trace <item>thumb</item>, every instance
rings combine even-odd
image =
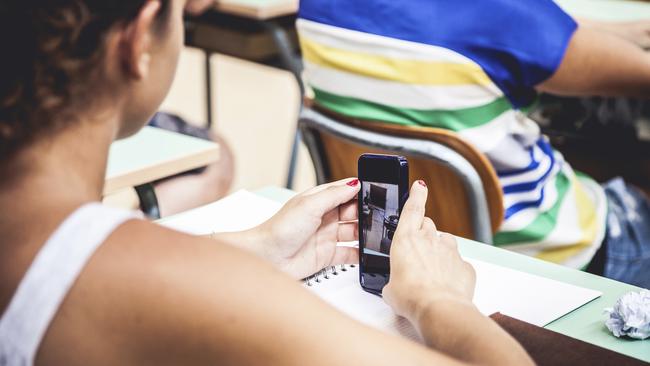
[[[400,215],[400,218],[398,226],[398,231],[402,231],[419,230],[423,224],[425,216],[425,208],[428,192],[426,185],[427,184],[420,180],[413,184],[410,191],[409,198],[405,204]]]

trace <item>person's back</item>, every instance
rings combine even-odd
[[[451,129],[488,156],[498,174],[504,193],[505,219],[494,239],[496,245],[576,268],[585,268],[593,258],[605,237],[607,202],[603,189],[588,177],[576,174],[559,153],[553,150],[536,123],[527,117],[526,112],[537,100],[536,88],[550,81],[549,89],[558,89],[557,75],[577,28],[577,23],[550,0],[516,2],[501,0],[464,1],[456,2],[420,0],[399,3],[385,0],[362,1],[336,0],[326,3],[316,0],[302,0],[298,26],[305,62],[306,78],[319,105],[345,116],[380,122]],[[591,92],[589,82],[578,80],[567,92]],[[598,76],[593,76],[593,83],[599,83]]]

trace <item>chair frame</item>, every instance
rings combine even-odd
[[[491,222],[487,199],[482,180],[476,170],[468,160],[452,149],[442,144],[432,141],[406,137],[390,136],[371,131],[364,130],[335,120],[306,106],[300,114],[299,127],[306,145],[312,158],[318,183],[323,184],[330,181],[329,167],[323,145],[318,132],[330,134],[349,142],[372,148],[392,151],[398,154],[403,154],[415,156],[443,164],[453,171],[462,182],[466,191],[472,215],[472,226],[475,239],[483,243],[493,244]]]

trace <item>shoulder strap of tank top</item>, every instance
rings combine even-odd
[[[106,207],[98,203],[92,203],[83,206],[70,215],[53,234],[39,252],[21,281],[7,309],[0,319],[0,366],[19,365],[32,365],[39,346],[50,324],[67,294],[91,257],[102,243],[125,221],[136,218],[136,213]]]

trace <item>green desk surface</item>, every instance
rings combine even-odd
[[[599,291],[603,293],[601,297],[579,308],[546,326],[548,329],[633,357],[650,362],[650,340],[638,341],[616,338],[605,328],[604,323],[603,309],[612,306],[620,296],[630,291],[638,291],[639,288],[550,263],[465,239],[459,238],[459,247],[462,254],[467,257],[477,259],[552,279]],[[255,192],[264,197],[281,202],[288,200],[295,193],[285,189],[270,187]]]
[[[575,17],[595,20],[614,21],[626,21],[650,19],[650,3],[646,2],[631,0],[555,0],[565,11]]]
[[[213,163],[219,159],[219,147],[215,143],[151,127],[145,127],[138,134],[123,140],[114,142],[110,151],[104,192],[106,195],[122,189],[150,182]]]

